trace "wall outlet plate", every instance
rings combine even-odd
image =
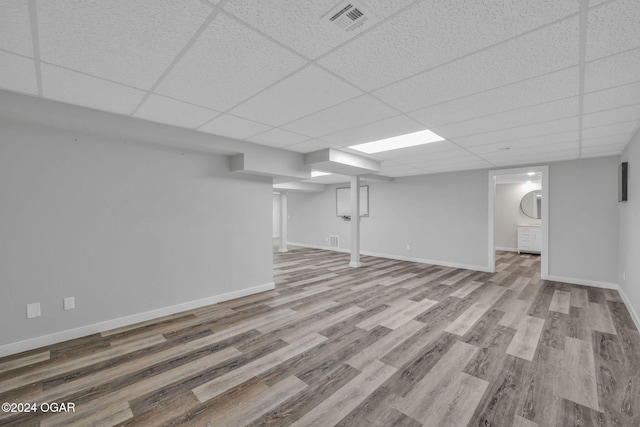
[[[26,313],[27,319],[41,316],[41,307],[39,302],[35,303],[27,304],[26,309]]]
[[[64,310],[68,310],[75,309],[75,297],[65,297],[63,302]]]

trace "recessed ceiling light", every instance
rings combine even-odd
[[[316,170],[312,170],[311,173],[311,177],[318,177],[322,176],[331,175],[331,173],[327,172],[320,171]]]
[[[445,139],[429,130],[422,131],[406,134],[371,142],[350,146],[349,148],[369,154],[393,150],[415,146],[444,140]]]
[[[535,174],[535,172],[528,172],[527,175],[530,176],[534,176]]]

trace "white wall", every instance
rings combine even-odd
[[[272,284],[271,205],[271,178],[229,172],[229,158],[221,156],[159,149],[98,136],[89,136],[67,131],[39,128],[3,121],[0,127],[0,352],[15,349],[15,342],[41,337],[30,343],[43,344],[47,335],[62,338],[89,332],[101,322],[128,322],[121,318],[151,311],[157,314],[179,304],[198,304],[198,300],[250,293],[254,287]],[[25,304],[41,302],[42,317],[25,320]],[[75,295],[77,309],[63,312],[62,300]]]
[[[488,248],[488,179],[486,170],[477,170],[399,178],[390,183],[370,183],[370,218],[363,218],[361,223],[362,251],[390,256],[487,270]],[[555,280],[560,278],[577,283],[614,287],[618,282],[618,233],[617,172],[618,156],[549,163],[549,203],[550,207],[549,254],[549,275]],[[335,217],[335,190],[332,186],[327,192],[318,194],[291,194],[289,204],[290,220],[289,224],[290,242],[299,244],[328,247],[327,236],[334,234],[341,236],[341,248],[349,249],[349,224]],[[408,243],[412,249],[405,250]]]
[[[627,303],[633,308],[637,325],[640,329],[640,202],[640,149],[640,132],[636,132],[635,136],[622,154],[621,159],[629,163],[628,198],[628,202],[618,203],[620,223],[620,258],[619,275],[621,288],[627,299]]]
[[[540,182],[533,182],[529,184],[526,183],[496,184],[495,207],[495,245],[497,249],[516,251],[517,247],[517,229],[518,225],[526,224],[528,225],[533,224],[540,225],[542,220],[529,217],[523,213],[520,204],[523,196],[531,191],[538,190],[542,187]]]
[[[272,220],[273,237],[277,239],[280,235],[280,194],[273,194]]]

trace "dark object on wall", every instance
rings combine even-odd
[[[627,202],[628,186],[628,162],[622,162],[619,167],[618,181],[619,185],[619,202]]]

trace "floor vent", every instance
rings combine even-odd
[[[335,235],[330,235],[332,236],[329,236],[330,247],[333,248],[339,248],[339,236]]]
[[[367,21],[369,25],[379,20],[370,12],[359,3],[351,1],[342,2],[328,12],[321,18],[321,22],[326,26],[336,29],[342,32],[348,33],[354,30],[361,28]]]

